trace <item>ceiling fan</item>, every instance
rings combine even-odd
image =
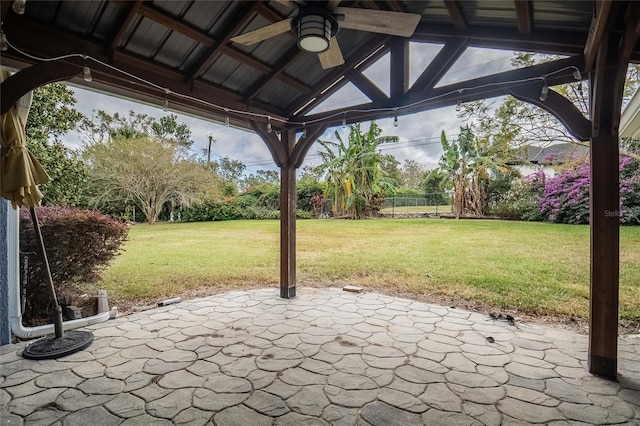
[[[306,2],[302,0],[291,1],[287,0],[276,0],[280,3],[287,5],[293,4],[299,9],[295,16],[237,36],[230,40],[245,45],[251,45],[292,30],[298,37],[298,45],[302,50],[312,53],[318,53],[322,68],[327,69],[344,64],[344,59],[335,35],[339,28],[365,31],[404,37],[410,37],[414,32],[421,18],[420,14],[356,8],[338,7],[339,1],[312,1]]]

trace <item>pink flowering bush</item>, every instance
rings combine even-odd
[[[584,162],[564,170],[556,177],[543,179],[544,184],[539,196],[539,207],[543,220],[557,223],[580,224],[589,224],[589,201],[590,163]],[[620,222],[626,224],[640,224],[640,165],[638,161],[628,157],[620,157],[619,163],[620,179],[620,204],[619,208]],[[540,182],[540,176],[534,175],[528,179],[533,186]]]

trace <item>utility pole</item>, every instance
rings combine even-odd
[[[208,137],[208,141],[209,141],[208,145],[207,156],[207,165],[210,165],[211,157],[211,147],[213,142],[213,138],[211,134]]]

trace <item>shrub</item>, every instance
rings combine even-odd
[[[127,224],[95,211],[55,207],[40,207],[36,209],[55,287],[57,291],[65,292],[65,288],[96,282],[99,278],[99,273],[117,254],[128,233]],[[37,253],[29,256],[26,283],[27,303],[28,309],[25,313],[25,319],[35,318],[44,314],[50,301],[48,289],[46,270],[34,231],[29,209],[20,209],[20,250],[24,253]],[[20,269],[24,275],[24,263]]]

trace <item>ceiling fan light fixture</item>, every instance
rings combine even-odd
[[[299,14],[292,20],[291,24],[294,31],[298,36],[298,46],[303,50],[312,53],[320,53],[329,49],[331,37],[335,35],[338,29],[338,24],[336,19],[328,10],[315,8],[302,9]]]

